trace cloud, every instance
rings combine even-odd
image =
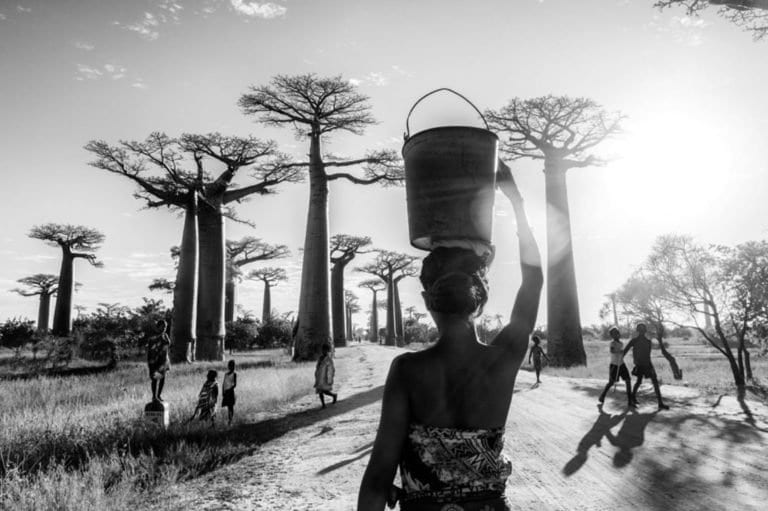
[[[141,78],[137,78],[131,83],[131,87],[143,90],[148,88],[148,87]]]
[[[128,25],[121,25],[126,29],[138,33],[143,38],[152,41],[156,40],[159,36],[159,32],[155,28],[160,24],[158,20],[151,12],[145,12],[142,20],[138,22]]]
[[[704,40],[703,35],[704,30],[711,25],[711,23],[699,17],[683,16],[673,16],[665,23],[660,23],[661,17],[655,14],[653,21],[645,26],[659,33],[670,33],[675,42],[691,46],[697,46],[702,44]]]
[[[99,68],[77,63],[78,74],[74,78],[79,81],[92,80],[97,80],[103,77],[108,77],[114,80],[120,79],[126,76],[127,70],[124,66],[108,63]]]
[[[78,73],[75,79],[80,81],[87,80],[96,80],[100,78],[103,74],[101,70],[85,65],[81,64],[77,64]]]
[[[74,41],[74,46],[78,49],[85,51],[90,51],[94,50],[95,46],[89,43],[80,41],[76,41],[75,43]]]
[[[1,13],[0,14],[0,21],[8,19],[7,18],[7,16]]]
[[[16,8],[18,12],[29,13],[33,10],[32,9],[19,5],[17,5]]]
[[[390,80],[387,76],[380,72],[370,72],[361,78],[349,78],[349,83],[355,86],[366,85],[378,86],[381,87],[389,85]]]
[[[270,2],[260,3],[249,0],[230,0],[230,3],[233,9],[238,13],[246,16],[255,18],[272,19],[278,17],[284,16],[287,11],[287,8]]]
[[[36,255],[28,255],[20,256],[16,257],[16,260],[21,261],[26,261],[38,263],[51,260],[58,259],[58,255],[38,254]]]

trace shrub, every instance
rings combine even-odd
[[[253,318],[245,317],[240,317],[234,321],[226,324],[225,348],[229,350],[243,350],[247,349],[256,342],[256,338],[258,335],[259,322]]]
[[[268,348],[285,347],[290,345],[292,340],[292,327],[291,322],[284,317],[278,316],[273,316],[258,328],[258,336],[255,343],[261,348]]]
[[[10,349],[15,349],[18,355],[22,348],[27,344],[35,340],[35,330],[33,321],[19,318],[14,318],[8,320],[0,326],[0,345]]]

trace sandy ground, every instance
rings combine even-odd
[[[513,462],[513,473],[508,482],[507,495],[515,508],[530,510],[763,510],[768,502],[768,406],[748,398],[742,405],[734,396],[706,396],[691,388],[664,385],[661,390],[672,410],[657,412],[651,384],[641,387],[639,410],[626,412],[626,395],[618,388],[610,393],[602,410],[595,405],[604,381],[542,376],[542,385],[535,385],[533,373],[520,371],[508,423],[505,450]],[[322,411],[314,393],[284,409],[252,418],[255,428],[263,428],[267,441],[255,448],[254,454],[196,480],[173,487],[170,491],[153,499],[152,508],[187,510],[354,510],[360,480],[367,463],[378,422],[383,384],[390,361],[401,349],[357,344],[337,351],[338,365],[346,368],[336,373],[341,400]]]

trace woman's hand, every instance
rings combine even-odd
[[[498,158],[498,162],[496,176],[496,184],[501,191],[514,203],[522,202],[522,197],[512,175],[510,167],[502,160]]]

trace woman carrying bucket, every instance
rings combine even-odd
[[[472,179],[486,183],[483,193],[491,192],[491,204],[495,184],[511,202],[517,219],[522,279],[509,322],[488,346],[479,342],[474,322],[488,298],[487,271],[493,251],[489,240],[475,234],[461,231],[457,237],[435,221],[431,233],[414,231],[414,226],[425,219],[414,219],[411,199],[413,190],[409,189],[409,223],[413,245],[432,250],[424,260],[420,279],[424,288],[423,297],[440,333],[437,343],[427,350],[400,355],[392,362],[385,386],[380,423],[368,467],[363,477],[358,500],[358,511],[380,510],[399,499],[402,510],[511,510],[504,496],[505,483],[512,466],[502,452],[504,430],[517,373],[526,353],[529,336],[535,324],[543,278],[539,252],[526,218],[521,197],[508,167],[500,161],[497,172],[496,143],[490,151],[477,145],[457,149],[464,155],[475,149],[491,162],[487,169],[470,168],[454,169],[456,176],[491,171],[490,180]],[[417,158],[409,157],[409,143],[431,130],[416,134],[404,146],[407,185],[412,186],[408,173],[433,171],[447,162],[429,161],[428,152],[439,160],[446,147],[467,142],[471,137],[458,137],[461,127],[451,127],[454,131],[441,141],[434,138]],[[403,489],[391,485],[399,465]],[[472,201],[454,202],[455,209]],[[476,163],[476,159],[469,157],[460,161]]]

